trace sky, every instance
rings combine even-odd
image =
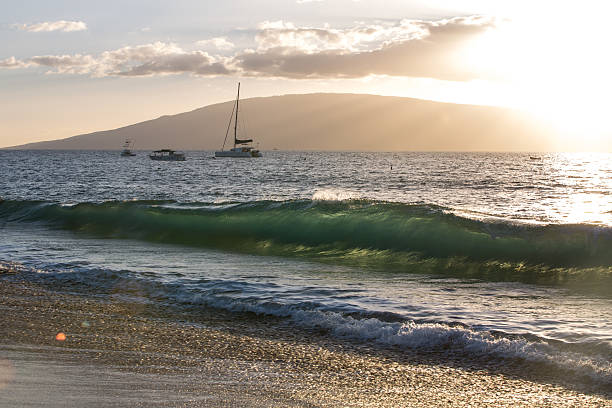
[[[77,0],[19,0],[0,3],[0,147],[64,137],[123,126],[165,115],[183,112],[234,98],[236,82],[242,81],[242,97],[319,92],[343,92],[401,96],[455,103],[503,106],[530,112],[558,128],[560,149],[566,140],[581,138],[585,150],[605,150],[611,148],[612,122],[607,118],[612,85],[612,57],[608,44],[612,31],[609,20],[612,7],[601,1],[591,1],[399,0],[127,0],[85,1]]]

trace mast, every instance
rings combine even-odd
[[[234,132],[234,148],[236,147],[237,133],[238,113],[240,89],[240,81],[238,84],[238,89],[236,103],[235,121]]]

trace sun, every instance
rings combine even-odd
[[[517,7],[497,16],[494,25],[484,34],[465,45],[461,57],[465,68],[477,72],[489,86],[490,98],[503,105],[530,111],[548,121],[559,133],[561,137],[574,137],[578,134],[592,142],[603,142],[612,136],[612,122],[608,118],[608,108],[612,87],[610,76],[612,69],[612,53],[608,52],[608,39],[612,37],[612,27],[606,20],[612,10],[612,5],[597,4],[598,8],[574,9],[560,5],[548,8],[531,5],[529,10],[523,10]]]

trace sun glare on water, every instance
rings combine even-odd
[[[608,176],[612,171],[609,154],[599,153],[565,153],[552,156],[546,162],[546,172],[560,188],[571,189],[574,194],[562,194],[563,199],[550,201],[545,203],[550,219],[564,224],[589,224],[607,226],[612,226],[612,198],[609,193],[612,189],[612,179]]]

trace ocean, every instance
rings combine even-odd
[[[14,272],[0,275],[3,280],[20,279],[58,291],[94,297],[118,297],[142,304],[153,304],[171,313],[217,311],[284,321],[288,330],[315,331],[335,340],[410,353],[446,353],[467,361],[477,359],[560,373],[605,389],[612,387],[612,154],[264,152],[262,159],[214,159],[212,152],[186,152],[186,162],[154,162],[142,151],[134,157],[120,157],[117,151],[0,151],[0,268]]]

